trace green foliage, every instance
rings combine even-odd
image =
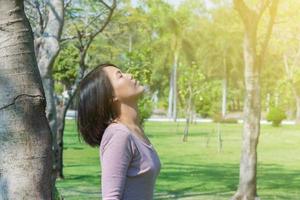
[[[56,86],[55,87],[57,93],[62,92],[63,85],[64,86],[66,86],[69,90],[74,83],[78,72],[78,61],[79,57],[77,49],[71,44],[67,44],[69,45],[64,45],[55,61],[53,72],[53,76],[58,85]]]
[[[196,98],[195,104],[196,112],[200,114],[201,116],[205,118],[208,117],[213,117],[215,113],[219,113],[221,109],[221,89],[220,84],[221,86],[221,81],[220,81],[215,80],[205,81],[206,87],[203,88],[202,94],[197,100]]]
[[[148,85],[150,84],[151,80],[152,71],[151,66],[151,51],[148,49],[140,49],[130,52],[129,51],[126,55],[126,60],[124,66],[124,70],[128,73],[132,74],[134,77],[136,79],[143,82],[143,84]]]
[[[144,95],[142,99],[138,101],[139,115],[141,124],[144,125],[145,120],[149,118],[151,116],[153,108],[153,104],[149,96],[150,95]]]
[[[226,1],[213,1],[213,9],[207,8],[206,1],[192,0],[185,0],[176,9],[165,1],[159,0],[138,1],[134,7],[128,0],[119,2],[111,20],[103,32],[95,38],[90,47],[85,60],[88,67],[94,67],[100,63],[109,62],[117,64],[125,71],[132,74],[153,93],[157,91],[159,109],[167,110],[170,79],[170,74],[174,61],[175,52],[179,55],[177,79],[178,99],[178,113],[185,113],[189,91],[187,89],[190,85],[192,93],[192,106],[194,111],[204,117],[212,117],[221,110],[222,85],[220,81],[225,77],[227,81],[227,99],[229,111],[241,109],[244,95],[244,65],[242,49],[243,35],[243,24],[233,7]],[[274,34],[270,41],[267,57],[261,70],[261,84],[262,110],[266,109],[269,103],[273,103],[276,95],[279,95],[279,106],[294,113],[295,107],[295,99],[292,93],[291,86],[300,92],[300,73],[298,68],[297,55],[299,45],[297,23],[300,16],[297,12],[300,5],[296,0],[290,0],[294,3],[282,2],[284,9],[279,11],[279,16],[284,22],[274,26]],[[73,1],[66,10],[63,38],[78,37],[76,36],[92,33],[101,25],[107,16],[107,11],[101,17],[97,18],[105,9],[101,3],[93,0]],[[54,66],[55,90],[58,94],[71,87],[78,72],[78,53],[79,43],[77,39],[65,42]],[[285,76],[285,71],[282,58],[283,54],[287,55],[289,65],[291,69],[292,79],[288,85],[289,80]],[[263,20],[259,26],[264,29],[268,20]],[[88,37],[82,37],[82,44],[86,44]],[[267,96],[271,96],[271,102],[267,102]],[[295,36],[282,37],[291,33]],[[192,63],[198,68],[193,68]],[[289,12],[294,13],[291,17]],[[76,26],[80,31],[76,31]],[[237,107],[235,102],[239,102]]]
[[[276,127],[277,127],[281,124],[282,120],[286,118],[286,116],[285,112],[281,109],[277,107],[270,107],[269,113],[267,115],[267,120],[272,122],[272,125]]]
[[[140,84],[144,85],[145,89],[146,87],[144,94],[140,99],[138,103],[139,115],[141,122],[141,124],[143,124],[145,120],[151,116],[153,108],[151,98],[149,94],[148,88],[151,83],[151,76],[152,72],[151,67],[151,52],[147,49],[141,49],[139,50],[135,50],[126,54],[126,61],[127,61],[123,68],[126,72],[132,74],[135,79],[140,81]]]

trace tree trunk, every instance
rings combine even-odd
[[[222,118],[225,118],[226,114],[226,108],[227,102],[226,104],[227,96],[227,68],[225,54],[223,60],[223,65],[224,71],[222,85]]]
[[[173,79],[174,75],[173,75],[174,73],[172,68],[170,76],[170,83],[168,102],[168,118],[172,118],[173,114],[172,111],[173,113],[173,99],[174,89],[173,87],[174,83],[173,85],[174,80]]]
[[[63,148],[64,142],[63,144],[63,139],[65,124],[65,119],[67,111],[73,101],[74,98],[76,94],[76,89],[73,93],[69,92],[67,101],[64,101],[57,105],[58,121],[57,143],[58,145],[58,154],[57,173],[57,177],[64,179],[63,170]]]
[[[244,45],[245,83],[246,93],[244,105],[244,117],[243,134],[242,147],[240,167],[240,173],[239,188],[233,199],[241,200],[245,199],[250,200],[258,199],[257,195],[256,186],[257,145],[260,132],[260,116],[261,110],[260,99],[259,66],[257,66],[255,46],[256,44],[256,30],[247,30],[244,39]]]
[[[64,125],[65,119],[64,121],[65,116],[65,112],[64,114],[65,108],[65,104],[64,102],[60,102],[57,106],[56,110],[57,110],[57,149],[57,164],[56,177],[59,178],[64,179],[63,170],[63,144],[64,146],[63,139],[63,135],[64,129],[65,123]]]
[[[178,60],[179,52],[177,51],[175,51],[174,58],[174,62],[173,67],[174,65],[173,83],[173,121],[176,122],[177,118],[177,74]]]
[[[221,126],[220,122],[218,122],[217,127],[217,131],[218,145],[218,152],[220,153],[222,150],[222,139],[221,130]]]
[[[53,164],[53,174],[55,174],[56,169],[58,160],[57,159],[57,144],[56,140],[57,130],[57,122],[56,103],[54,97],[54,83],[52,75],[52,70],[55,59],[59,53],[60,47],[60,40],[63,26],[64,22],[64,0],[48,0],[47,3],[47,9],[48,13],[46,26],[44,31],[41,27],[40,30],[43,30],[43,32],[39,34],[42,36],[35,38],[35,49],[36,55],[44,89],[47,102],[46,110],[46,114],[51,130],[52,134]],[[53,182],[55,182],[55,177],[53,177]]]
[[[267,93],[266,102],[266,112],[269,113],[270,109],[270,98],[271,100],[270,96],[271,98],[270,93]]]
[[[183,138],[183,142],[187,142],[189,131],[189,127],[192,115],[192,90],[191,85],[189,85],[188,90],[188,95],[189,95],[187,103],[186,114],[186,122],[184,132]]]
[[[226,108],[227,102],[226,104],[227,96],[226,98],[227,94],[227,78],[225,77],[223,78],[222,87],[222,117],[225,118],[226,114]]]
[[[35,49],[38,62],[38,66],[40,71],[46,96],[47,104],[46,110],[47,118],[49,122],[52,132],[52,134],[56,134],[57,127],[56,120],[56,110],[54,96],[54,84],[52,74],[52,70],[53,64],[59,52],[60,48],[59,44],[62,30],[63,26],[64,16],[64,0],[51,0],[47,2],[48,14],[48,18],[47,25],[43,33],[41,33],[41,36],[35,39]],[[53,136],[54,140],[56,138]]]
[[[0,81],[0,118],[0,199],[51,199],[52,186],[51,177],[52,162],[51,157],[51,134],[45,113],[46,102],[34,52],[33,37],[32,30],[24,12],[23,0],[0,0],[0,68],[1,68]]]
[[[237,97],[237,110],[240,111],[241,109],[240,99],[241,98]]]
[[[242,148],[240,166],[240,177],[238,190],[232,199],[237,200],[250,200],[259,199],[257,195],[256,181],[257,159],[257,147],[260,131],[261,106],[260,87],[260,69],[263,63],[266,51],[271,35],[275,17],[277,10],[278,0],[274,0],[269,2],[260,1],[257,6],[258,10],[249,8],[243,0],[234,0],[234,5],[238,12],[243,22],[245,28],[243,49],[245,70],[244,74],[245,78],[245,90],[246,88],[244,107],[244,118],[243,133]],[[260,53],[257,53],[257,32],[258,24],[262,15],[269,6],[270,15],[269,22],[267,27],[266,34],[261,44]]]

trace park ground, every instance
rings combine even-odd
[[[160,156],[162,166],[161,171],[156,183],[155,196],[155,200],[220,200],[227,199],[234,194],[237,188],[239,176],[239,169],[240,153],[242,134],[242,124],[221,124],[220,127],[222,139],[222,148],[219,153],[219,143],[217,131],[218,124],[212,123],[199,123],[190,125],[190,131],[188,142],[182,142],[182,138],[184,127],[184,122],[175,123],[169,122],[145,122],[145,131]],[[258,148],[258,157],[257,180],[258,193],[262,200],[300,200],[300,126],[290,125],[282,125],[281,127],[275,128],[269,125],[262,125],[260,138]],[[92,148],[83,143],[78,141],[75,123],[75,120],[67,120],[64,138],[64,180],[57,180],[57,187],[62,196],[67,200],[83,200],[87,199],[92,200],[100,199],[101,194],[100,167],[98,148]]]

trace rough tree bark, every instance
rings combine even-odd
[[[237,192],[232,198],[234,200],[250,200],[259,199],[257,193],[256,181],[257,159],[257,146],[259,138],[260,130],[261,107],[260,86],[260,70],[264,60],[266,51],[271,35],[275,17],[277,10],[278,0],[265,0],[259,1],[259,5],[257,6],[257,10],[248,7],[243,0],[234,0],[234,5],[240,16],[243,22],[245,30],[244,37],[244,43],[243,47],[244,57],[245,73],[244,71],[246,94],[245,92],[244,115],[244,122],[243,131],[242,148],[240,166],[240,173],[239,186]],[[265,38],[261,44],[261,48],[257,48],[258,44],[257,37],[257,32],[258,24],[262,16],[267,9],[269,9],[270,13],[269,23],[266,32]],[[257,49],[261,49],[259,54]]]
[[[51,134],[45,113],[46,102],[34,52],[33,37],[30,25],[24,13],[23,0],[0,0],[0,67],[1,71],[0,76],[0,158],[0,199],[51,199],[52,186],[51,177],[52,162],[51,157]]]

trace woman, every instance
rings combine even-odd
[[[161,166],[159,158],[153,146],[145,135],[141,126],[138,114],[138,100],[145,88],[129,74],[122,73],[119,68],[112,64],[102,64],[89,73],[81,82],[79,89],[78,109],[77,124],[79,132],[85,142],[92,146],[99,146],[102,172],[101,180],[102,184],[102,196],[103,200],[152,200],[153,197],[155,181],[160,171]]]

